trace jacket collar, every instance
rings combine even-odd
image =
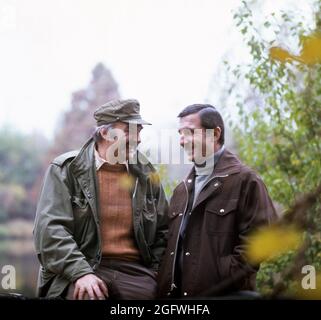
[[[95,145],[94,141],[91,137],[83,146],[76,157],[75,158],[70,164],[72,172],[73,172],[75,176],[77,176],[88,175],[92,168],[95,168],[95,159],[94,157]]]
[[[242,164],[235,154],[231,153],[229,150],[225,149],[224,150],[215,167],[212,173],[208,178],[206,183],[204,184],[203,188],[199,194],[197,200],[195,201],[194,208],[207,199],[211,195],[212,195],[214,191],[218,189],[222,183],[218,179],[217,183],[209,184],[210,180],[215,180],[215,178],[224,178],[230,175],[238,173],[241,171]],[[190,194],[193,187],[193,183],[195,179],[195,167],[193,167],[185,179],[181,182],[185,184],[185,186]]]

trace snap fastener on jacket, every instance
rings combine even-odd
[[[182,295],[187,296],[187,292],[183,292],[185,293]]]
[[[190,255],[190,252],[186,252],[185,255],[188,256]]]
[[[182,216],[183,214],[184,213],[179,213],[179,216]]]
[[[190,183],[192,182],[192,179],[188,179],[187,182]]]
[[[174,255],[174,251],[173,250],[170,254],[170,255]]]
[[[226,211],[224,209],[220,209],[220,213],[224,213]]]
[[[218,186],[218,182],[217,181],[214,185],[216,188]]]

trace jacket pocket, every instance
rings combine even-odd
[[[78,196],[73,196],[72,199],[72,205],[74,217],[74,226],[75,224],[74,235],[75,239],[79,246],[81,246],[86,240],[87,235],[90,222],[90,218],[91,216],[90,214],[91,210],[88,202],[86,198],[76,197]]]
[[[156,199],[150,196],[146,196],[146,197],[142,212],[143,220],[143,228],[146,241],[149,246],[153,244],[155,239],[156,232],[157,226],[157,213],[155,203]]]
[[[157,214],[155,202],[158,200],[155,198],[146,196],[146,197],[143,209],[144,217],[145,217],[150,220],[151,219],[155,219],[155,218]]]
[[[146,212],[143,208],[143,229],[146,241],[149,246],[153,244],[155,239],[157,224],[156,214],[151,214],[150,212]]]
[[[72,205],[75,218],[77,219],[79,217],[80,219],[83,215],[84,216],[88,215],[89,211],[88,209],[89,205],[87,200],[86,198],[82,198],[75,196],[73,196],[71,200],[72,201]]]
[[[233,233],[237,231],[235,226],[236,220],[235,213],[236,215],[239,199],[230,199],[225,201],[221,201],[216,204],[215,202],[211,205],[205,208],[205,220],[207,232],[210,234]]]

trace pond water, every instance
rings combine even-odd
[[[20,238],[8,238],[0,238],[0,293],[4,294],[9,293],[18,293],[29,298],[34,298],[36,294],[36,287],[39,265],[35,252],[32,239],[31,237],[22,239]],[[16,289],[4,289],[2,286],[2,281],[5,275],[1,272],[6,264],[14,266],[16,274]]]

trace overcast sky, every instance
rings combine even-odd
[[[216,68],[222,63],[222,56],[228,48],[233,48],[234,41],[231,10],[236,8],[240,1],[236,0],[59,0],[0,0],[0,124],[10,124],[25,132],[40,130],[49,138],[52,134],[60,113],[70,106],[70,98],[73,91],[86,87],[91,78],[91,71],[97,62],[102,62],[110,69],[118,84],[122,98],[137,98],[141,103],[142,112],[145,118],[158,125],[176,117],[177,113],[187,104],[205,101],[208,95],[209,85]],[[268,1],[271,7],[280,1]]]

